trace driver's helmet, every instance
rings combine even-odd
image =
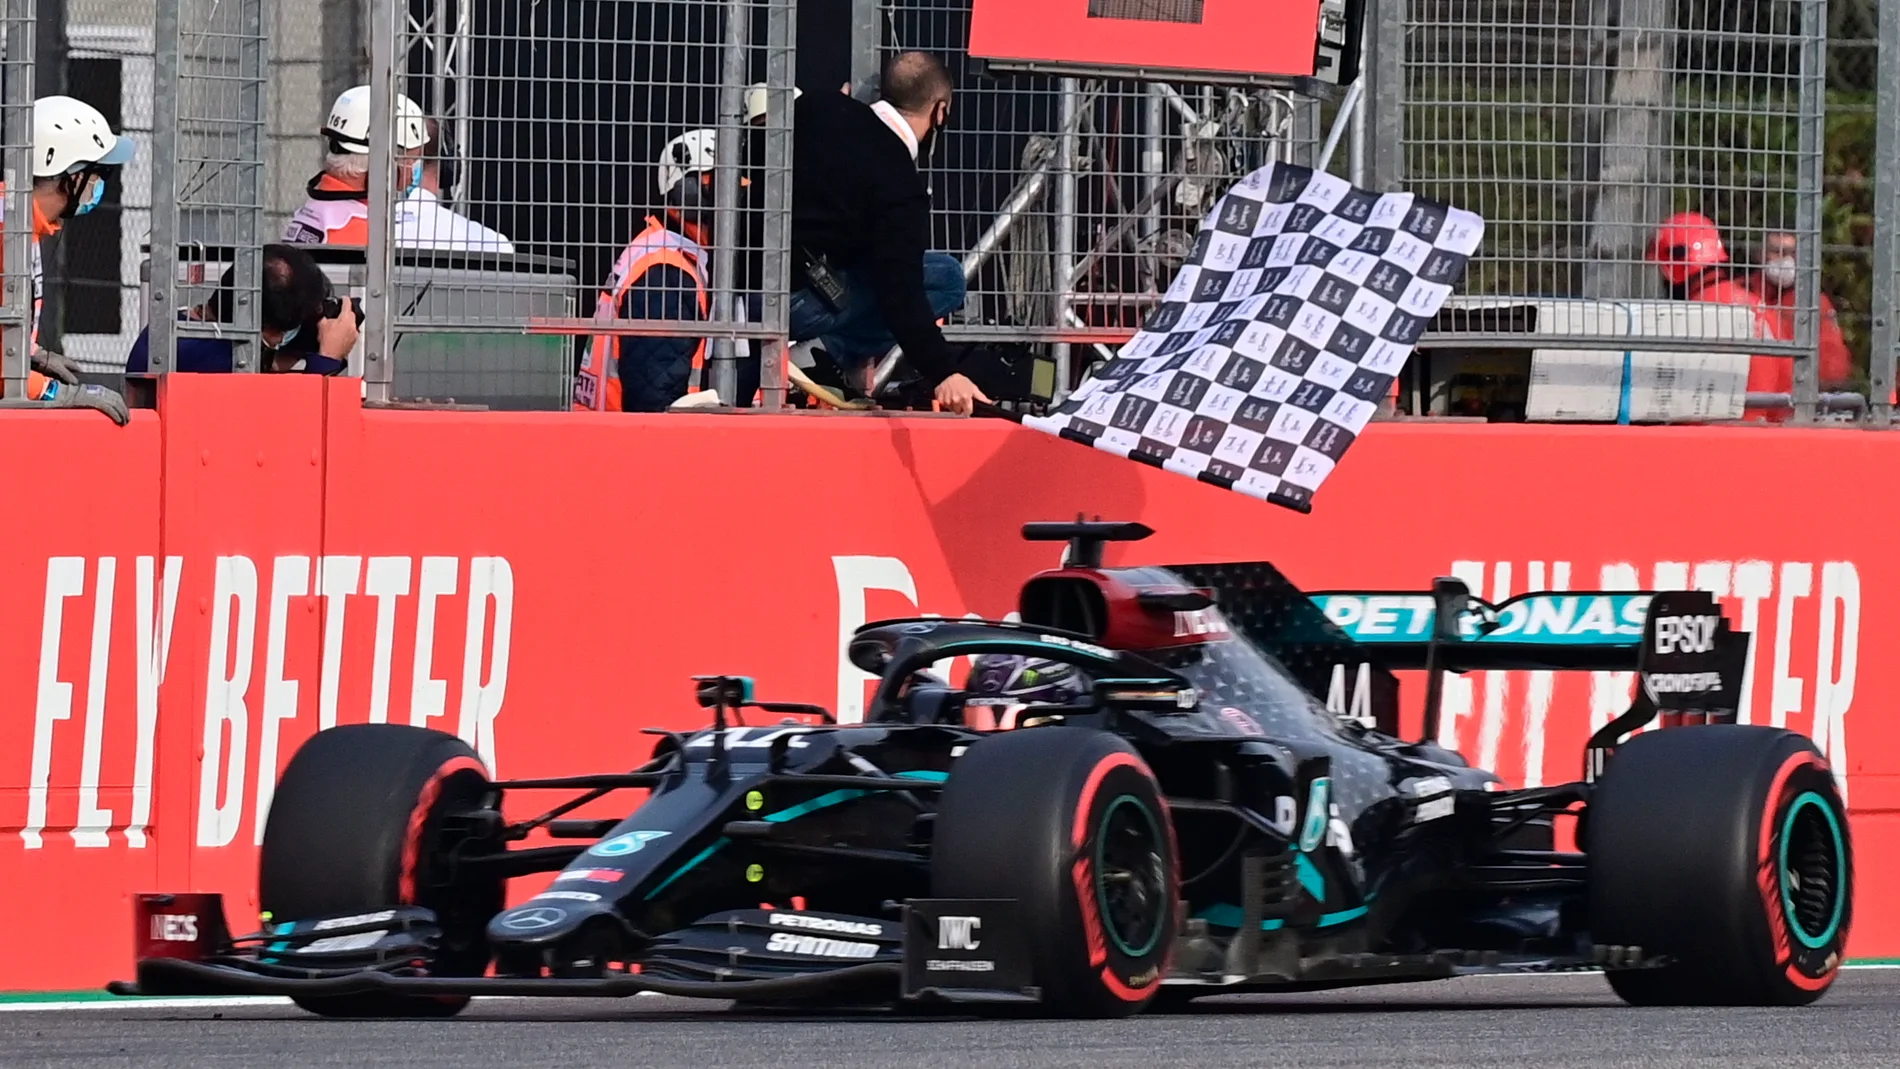
[[[1090,682],[1073,664],[1048,659],[1015,654],[984,654],[975,658],[965,686],[965,724],[980,730],[1010,730],[1017,726],[1019,716],[1026,706],[1038,704],[1074,704],[1089,692]]]

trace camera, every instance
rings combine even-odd
[[[319,318],[323,320],[336,319],[343,313],[343,298],[333,294],[326,297],[322,303]],[[360,303],[352,302],[352,309],[359,329],[364,321],[365,315]]]

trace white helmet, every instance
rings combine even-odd
[[[370,151],[369,140],[371,121],[371,86],[363,85],[346,90],[334,102],[322,131],[337,151],[356,154],[366,154]],[[421,149],[428,141],[423,111],[408,96],[397,94],[394,139],[399,150],[413,152]]]
[[[91,166],[118,166],[129,162],[135,153],[132,141],[113,132],[104,116],[90,105],[69,96],[47,96],[36,101],[34,107],[35,152],[33,174],[35,178],[47,178],[76,173]]]
[[[712,170],[715,165],[716,130],[708,128],[689,130],[664,145],[657,162],[657,179],[660,195],[664,197],[671,193],[678,184],[690,175],[696,175]]]
[[[767,109],[767,97],[768,93],[766,83],[755,83],[747,89],[744,102],[744,122],[748,124],[756,123],[765,116]],[[794,87],[793,92],[794,101],[802,96],[802,91]]]

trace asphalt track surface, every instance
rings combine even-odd
[[[1725,1069],[1900,1066],[1900,969],[1847,971],[1818,1005],[1794,1010],[1639,1010],[1622,1006],[1594,974],[1479,978],[1331,993],[1204,1000],[1188,1012],[1107,1022],[986,1021],[867,1015],[844,1017],[732,1012],[724,1004],[649,997],[610,1001],[483,1000],[450,1022],[327,1021],[281,1005],[172,1008],[101,1008],[0,1013],[0,1066],[205,1067],[386,1065],[461,1069],[614,1066],[719,1069],[972,1069],[1140,1067],[1144,1069],[1459,1067],[1524,1069],[1721,1067]]]

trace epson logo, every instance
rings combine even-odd
[[[981,942],[978,934],[981,927],[981,918],[972,916],[945,916],[939,918],[939,950],[974,951],[980,948]]]
[[[769,923],[775,926],[802,928],[820,931],[876,937],[883,935],[881,924],[851,921],[797,914],[775,913],[770,914]]]
[[[194,915],[155,914],[150,917],[151,939],[156,941],[179,942],[196,942],[199,938],[198,917]]]
[[[878,944],[846,941],[781,932],[771,934],[767,947],[771,952],[823,957],[861,959],[874,957],[879,949]]]
[[[1660,617],[1656,622],[1654,645],[1654,652],[1659,655],[1675,653],[1691,654],[1709,652],[1715,648],[1715,637],[1721,617],[1717,616]]]

